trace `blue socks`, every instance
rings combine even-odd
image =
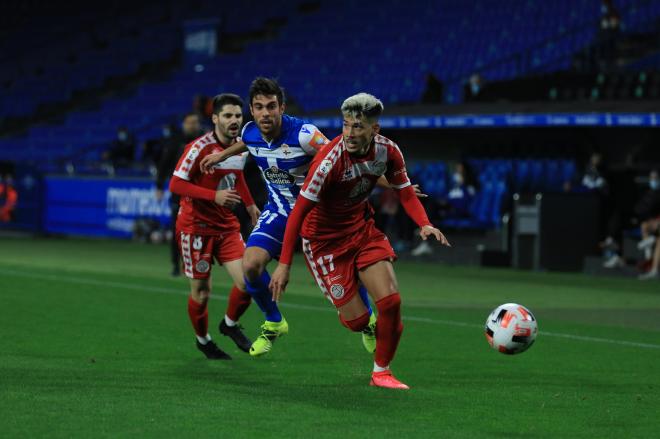
[[[276,302],[272,300],[272,295],[269,289],[270,276],[266,270],[264,270],[257,281],[251,283],[246,277],[245,280],[247,293],[249,293],[257,304],[265,316],[266,320],[273,322],[280,322],[282,318]]]
[[[362,285],[360,285],[358,291],[360,296],[364,303],[369,315],[372,315],[372,309],[370,305],[369,298],[366,288]]]

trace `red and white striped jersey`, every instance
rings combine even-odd
[[[319,152],[313,161],[300,194],[310,200],[318,203],[305,219],[300,236],[310,239],[328,239],[350,234],[363,227],[373,212],[368,200],[370,194],[380,176],[384,175],[394,189],[403,189],[411,184],[407,174],[403,157],[399,147],[392,141],[381,135],[376,135],[369,151],[365,156],[361,157],[350,154],[346,148],[342,136],[336,138]]]
[[[213,173],[209,174],[202,173],[199,165],[201,160],[209,154],[221,152],[226,146],[221,144],[214,132],[209,132],[188,144],[175,169],[173,175],[201,187],[215,191],[227,189],[237,189],[244,200],[242,185],[247,190],[242,176],[248,153],[233,156],[215,165]],[[240,230],[240,225],[236,216],[232,211],[209,200],[194,199],[188,196],[182,196],[177,221],[177,231],[202,235],[214,234]]]

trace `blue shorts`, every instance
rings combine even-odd
[[[262,248],[268,252],[273,259],[278,259],[280,255],[288,216],[283,215],[270,205],[266,205],[248,239],[246,243],[246,248],[253,247],[258,247]]]

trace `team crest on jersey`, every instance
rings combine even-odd
[[[289,186],[295,182],[295,178],[290,174],[286,171],[280,169],[275,166],[272,166],[264,171],[264,177],[271,183],[275,185],[280,185]]]
[[[201,250],[203,245],[202,238],[203,237],[197,236],[196,236],[193,241],[192,247],[196,250]]]
[[[332,284],[330,288],[330,292],[331,294],[334,299],[339,299],[343,297],[345,292],[343,286],[339,284]]]
[[[205,273],[209,271],[210,269],[210,265],[207,261],[203,260],[199,261],[198,261],[195,267],[197,272],[201,273]]]
[[[328,173],[332,167],[332,161],[328,159],[324,159],[320,164],[318,167],[318,171],[322,174],[324,174],[324,175]]]
[[[349,198],[356,198],[361,196],[370,191],[372,184],[368,177],[363,177],[353,188],[349,194]]]
[[[281,148],[283,154],[287,157],[291,154],[292,154],[292,152],[288,144],[282,144],[280,148]]]

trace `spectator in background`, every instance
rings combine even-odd
[[[18,193],[13,184],[13,179],[10,173],[0,177],[0,222],[6,223],[11,221],[13,217],[13,213],[18,200]]]
[[[466,102],[473,101],[478,101],[482,91],[483,85],[483,79],[480,74],[475,73],[470,76],[464,88],[464,99]]]
[[[596,60],[601,66],[606,68],[612,65],[614,61],[616,42],[619,36],[620,30],[620,14],[614,5],[612,0],[602,0],[601,5],[601,17],[600,15]]]
[[[454,164],[454,170],[452,174],[451,188],[448,193],[447,197],[449,206],[449,216],[456,218],[466,218],[470,216],[470,207],[473,199],[476,193],[475,185],[471,175],[466,164],[462,162]]]
[[[192,111],[198,114],[202,118],[205,125],[210,122],[213,111],[213,99],[207,96],[203,95],[195,95],[193,102],[193,107]]]
[[[444,216],[451,218],[469,218],[471,215],[470,209],[476,192],[476,183],[470,168],[465,162],[459,162],[454,165],[451,177],[450,189],[447,195],[446,210]],[[419,256],[432,253],[432,248],[427,241],[423,241],[410,252],[414,256]]]
[[[194,112],[189,112],[183,118],[181,132],[172,132],[168,140],[164,145],[160,160],[157,167],[156,186],[156,196],[158,200],[161,200],[164,194],[163,190],[166,182],[173,173],[178,161],[184,150],[187,144],[203,134],[201,122],[198,113]],[[175,229],[176,219],[179,208],[179,196],[175,194],[171,194],[170,203],[171,210],[172,230],[171,249],[172,275],[177,277],[180,273],[179,252],[177,243],[175,237]]]
[[[112,164],[112,166],[116,168],[132,166],[136,151],[135,140],[126,127],[120,127],[117,132],[117,138],[113,143],[110,149],[103,154],[103,159]]]
[[[161,137],[157,139],[151,139],[145,142],[141,146],[141,156],[143,163],[150,167],[157,167],[159,163],[163,152],[167,145],[172,139],[174,136],[178,135],[177,128],[174,124],[165,124],[162,126]]]
[[[428,73],[426,77],[426,87],[422,97],[422,103],[432,104],[435,103],[442,103],[444,95],[443,84],[433,73]]]

